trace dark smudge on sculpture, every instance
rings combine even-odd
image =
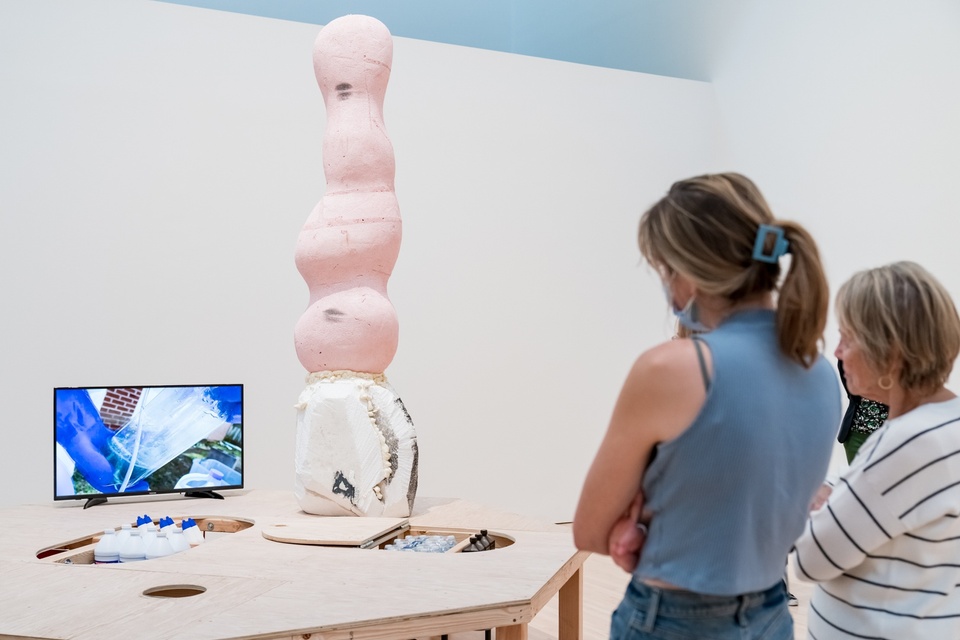
[[[309,373],[297,405],[298,415],[295,492],[303,511],[323,515],[409,516],[416,492],[418,455],[414,424],[383,373],[396,354],[399,322],[387,295],[387,282],[397,258],[401,239],[401,220],[394,188],[395,163],[393,149],[384,127],[382,108],[392,62],[392,38],[386,27],[374,18],[353,14],[332,21],[321,30],[314,47],[314,67],[328,116],[322,151],[327,191],[302,228],[296,247],[296,264],[309,289],[309,305],[295,327],[295,345],[299,360]]]

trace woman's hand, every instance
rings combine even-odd
[[[617,520],[610,532],[608,546],[610,556],[617,566],[631,574],[638,564],[641,551],[646,538],[647,526],[641,519],[644,497],[642,491],[638,493],[627,512]]]
[[[824,482],[818,489],[813,498],[808,511],[812,512],[819,510],[827,501],[832,492],[832,486]]]

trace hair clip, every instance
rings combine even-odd
[[[776,263],[780,257],[789,252],[789,241],[785,239],[783,229],[777,226],[771,225],[761,224],[758,229],[752,256],[754,260],[770,263]],[[763,250],[767,235],[771,233],[776,236],[773,248],[770,254],[765,254]]]

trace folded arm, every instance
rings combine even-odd
[[[870,553],[905,531],[903,523],[890,512],[883,495],[864,479],[862,474],[855,473],[848,477],[841,477],[822,506],[811,513],[805,531],[795,544],[795,556],[798,578],[805,581],[820,582],[831,580],[860,565]]]
[[[704,402],[705,393],[696,354],[691,340],[674,340],[654,348],[641,355],[633,365],[622,388],[606,433],[587,475],[574,518],[574,541],[578,548],[605,554],[611,554],[610,544],[616,528],[619,534],[630,525],[631,509],[639,514],[642,501],[637,502],[643,475],[655,446],[680,434],[692,421]],[[633,543],[624,537],[627,546]]]

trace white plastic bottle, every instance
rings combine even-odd
[[[182,528],[183,534],[192,548],[204,542],[204,537],[203,533],[192,518],[184,518],[182,522]]]
[[[118,548],[123,545],[125,541],[129,538],[132,530],[132,525],[128,523],[124,523],[121,527],[120,531],[116,533],[117,538]]]
[[[190,549],[190,545],[183,532],[179,527],[174,526],[169,532],[167,536],[174,553],[178,553]]]
[[[117,541],[116,532],[112,529],[105,529],[102,536],[95,546],[94,551],[94,560],[95,564],[111,564],[119,562],[119,546]]]
[[[165,532],[169,537],[171,530],[176,526],[174,521],[171,517],[167,516],[159,519],[159,530]]]
[[[145,558],[149,560],[174,554],[174,552],[165,532],[161,531],[156,533],[154,540],[145,548]]]
[[[119,561],[122,563],[141,561],[145,559],[145,554],[144,543],[141,537],[139,529],[131,529],[129,536],[120,547],[119,552]]]
[[[151,521],[147,521],[138,526],[139,531],[145,547],[149,546],[156,536],[157,532],[156,525]]]

